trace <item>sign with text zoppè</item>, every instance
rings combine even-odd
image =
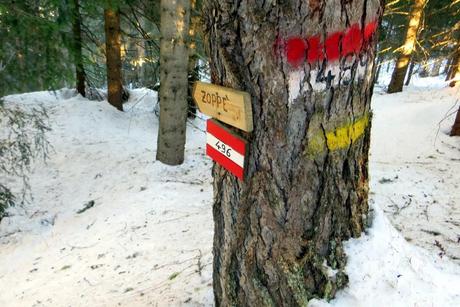
[[[250,95],[245,92],[239,91],[229,88],[201,82],[197,82],[194,84],[193,95],[194,99],[199,108],[200,112],[217,119],[223,122],[250,133],[253,130],[252,111],[250,99]]]

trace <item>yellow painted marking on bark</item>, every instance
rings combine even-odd
[[[352,124],[340,127],[335,130],[336,131],[327,132],[326,135],[327,146],[330,151],[332,151],[340,149],[345,148],[352,144],[363,135],[366,129],[369,122],[369,117],[370,116],[366,115],[356,121]]]
[[[361,137],[363,136],[369,123],[370,118],[370,114],[365,114],[357,120],[350,124],[343,125],[331,131],[325,131],[321,128],[323,119],[321,114],[311,119],[309,131],[307,133],[308,145],[304,153],[312,157],[325,152],[328,150],[333,151],[346,148],[355,142]]]

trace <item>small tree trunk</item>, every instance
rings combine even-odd
[[[79,0],[73,0],[73,6],[72,27],[74,43],[74,59],[76,70],[76,87],[78,94],[79,92],[84,98],[86,94],[85,91],[85,73],[83,61],[82,51],[82,47],[81,18],[80,11]]]
[[[440,75],[440,71],[442,63],[442,60],[440,58],[436,58],[433,64],[432,68],[430,72],[430,76],[433,77],[439,76]]]
[[[119,110],[123,111],[122,97],[123,93],[121,67],[121,39],[120,20],[119,7],[109,7],[104,10],[106,45],[106,60],[107,72],[108,94],[108,102]]]
[[[377,69],[375,75],[374,83],[377,83],[378,85],[378,81],[380,74],[383,58],[381,56],[379,59],[378,57],[377,65]]]
[[[412,54],[415,49],[415,46],[423,12],[425,6],[426,0],[415,0],[415,2],[410,15],[408,28],[404,44],[401,51],[395,66],[390,83],[388,87],[388,93],[402,92],[404,81],[410,60]]]
[[[197,110],[193,97],[193,85],[199,78],[197,66],[197,52],[196,48],[197,42],[197,37],[199,28],[200,20],[200,15],[198,14],[199,8],[197,8],[197,0],[191,0],[190,26],[189,35],[189,42],[188,46],[189,50],[188,71],[188,117],[195,118]]]
[[[460,82],[460,46],[455,53],[452,59],[452,63],[448,74],[446,78],[446,82],[447,81],[451,80],[449,86],[454,87],[459,80]]]
[[[413,74],[413,72],[415,65],[414,61],[412,61],[409,67],[409,69],[405,84],[407,87],[410,84],[411,78]]]
[[[160,123],[158,135],[158,144],[157,159],[165,164],[176,165],[183,163],[186,132],[186,123],[188,106],[187,102],[188,80],[187,76],[188,60],[188,55],[187,40],[189,24],[190,4],[190,0],[179,0],[175,1],[165,0],[161,0],[161,30],[160,63]]]
[[[423,60],[418,69],[419,73],[418,72],[419,77],[424,78],[428,77],[429,75],[429,68],[428,70],[429,64],[427,60]]]
[[[447,61],[447,62],[443,69],[442,74],[442,75],[446,75],[447,77],[447,73],[448,74],[450,70],[450,66],[452,65],[452,57],[450,57]]]
[[[457,113],[455,121],[450,134],[452,136],[460,136],[460,107]]]
[[[292,0],[283,2],[216,0],[209,0],[204,3],[205,37],[208,45],[213,83],[245,91],[251,95],[254,130],[251,134],[233,130],[248,139],[249,143],[245,181],[241,182],[219,165],[214,164],[214,247],[213,278],[216,306],[307,306],[309,300],[315,297],[332,297],[337,289],[343,287],[347,282],[343,241],[351,237],[358,237],[364,228],[368,209],[368,155],[370,136],[370,102],[372,93],[375,50],[375,28],[383,10],[383,1],[373,0],[335,1],[331,0],[317,1]],[[319,45],[318,37],[328,37],[324,43],[325,55]],[[341,48],[337,41],[340,37],[337,32],[343,33]]]

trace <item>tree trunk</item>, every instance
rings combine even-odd
[[[196,117],[197,106],[196,105],[193,98],[193,84],[199,80],[199,72],[197,68],[197,52],[196,48],[197,42],[197,37],[200,21],[200,15],[198,14],[199,8],[197,8],[197,0],[191,0],[190,26],[189,35],[189,40],[188,47],[189,51],[188,66],[188,98],[187,96],[188,104],[188,117],[192,118],[192,119]]]
[[[374,83],[378,84],[378,80],[380,75],[381,68],[383,60],[383,57],[379,58],[378,58],[376,66],[377,66],[377,70],[376,70]]]
[[[390,83],[388,87],[388,93],[402,92],[404,81],[410,60],[411,60],[411,56],[415,48],[418,33],[421,22],[422,14],[427,0],[415,0],[415,2],[410,15],[408,28],[404,44],[400,53],[394,69]]]
[[[415,65],[414,61],[413,60],[410,64],[408,73],[405,84],[407,87],[410,84],[411,78],[413,74],[413,72]]]
[[[120,20],[119,7],[109,7],[104,9],[106,43],[106,60],[107,72],[108,94],[108,102],[119,110],[123,111],[122,97],[123,93],[121,67],[121,39]]]
[[[82,49],[81,19],[80,10],[79,0],[73,0],[73,8],[72,25],[74,45],[74,61],[76,69],[76,88],[78,93],[85,97],[85,74],[83,62]]]
[[[430,72],[430,77],[435,77],[440,75],[440,71],[442,63],[442,62],[441,58],[436,58],[433,64],[432,68]]]
[[[165,164],[176,165],[183,163],[186,132],[188,79],[187,77],[188,57],[187,39],[189,26],[190,4],[190,0],[179,0],[175,1],[165,0],[161,0],[161,30],[160,63],[160,123],[158,135],[158,144],[157,159]]]
[[[460,79],[460,46],[455,53],[453,58],[452,60],[452,64],[448,75],[446,81],[450,81],[449,85],[450,87],[454,87]]]
[[[429,75],[429,70],[428,68],[429,64],[427,60],[423,60],[418,69],[418,73],[419,77],[424,78],[428,77]]]
[[[442,74],[442,75],[446,75],[447,76],[450,70],[450,66],[452,65],[452,57],[449,57],[447,60],[446,64],[443,69]]]
[[[205,33],[210,58],[212,82],[250,93],[252,101],[254,132],[246,133],[228,127],[248,139],[249,144],[245,179],[243,183],[217,164],[213,166],[214,188],[213,216],[215,224],[214,243],[213,282],[216,306],[306,306],[309,300],[315,297],[329,298],[348,282],[345,272],[346,257],[343,248],[343,241],[360,235],[366,225],[368,206],[368,155],[370,136],[370,102],[372,93],[375,50],[375,30],[383,10],[383,0],[358,0],[339,3],[333,0],[313,1],[294,0],[277,4],[265,1],[207,0],[204,5]],[[327,37],[321,47],[320,37]]]
[[[452,136],[460,136],[460,107],[457,113],[455,121],[450,134]]]

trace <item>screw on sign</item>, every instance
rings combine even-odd
[[[229,171],[241,180],[244,180],[245,159],[247,143],[244,139],[234,134],[216,121],[210,118],[207,122],[207,137],[206,154],[212,158],[217,163]]]

